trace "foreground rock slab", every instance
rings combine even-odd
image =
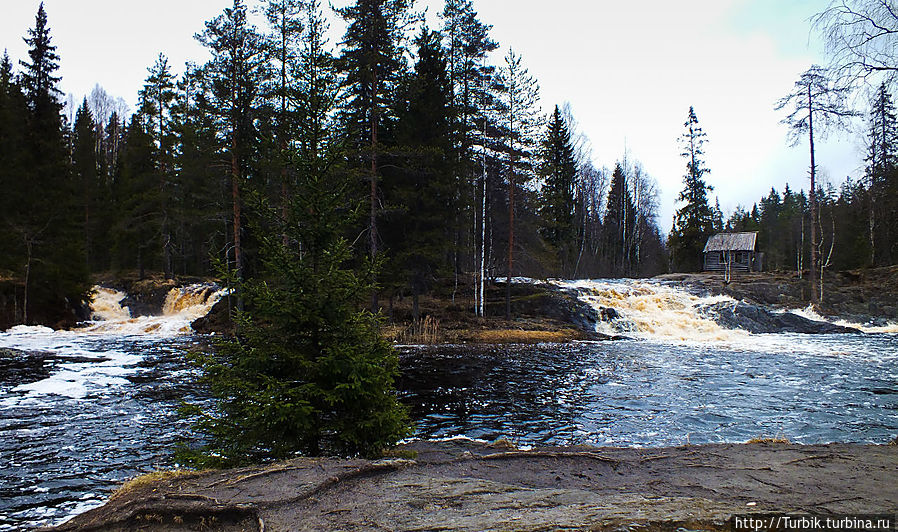
[[[844,513],[896,513],[898,507],[898,447],[839,444],[803,446],[773,443],[709,445],[643,449],[574,447],[519,451],[508,445],[483,445],[461,440],[442,442],[416,442],[400,447],[397,455],[415,457],[378,460],[299,459],[259,467],[172,476],[124,490],[104,506],[82,514],[54,531],[204,530],[279,531],[328,530],[615,530],[636,526],[649,530],[703,529],[728,531],[730,515],[757,512]]]

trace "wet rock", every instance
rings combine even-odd
[[[609,307],[603,307],[601,310],[601,317],[603,321],[612,321],[620,318],[620,314],[613,308]]]
[[[782,512],[798,508],[809,513],[893,513],[898,490],[894,477],[898,447],[885,445],[797,445],[766,443],[648,448],[540,448],[529,452],[456,440],[445,442],[412,442],[390,453],[415,458],[377,460],[306,458],[236,470],[163,474],[119,492],[106,505],[89,511],[52,530],[62,531],[185,530],[196,524],[214,524],[214,530],[608,530],[640,529],[649,530],[729,530],[730,515],[747,512]]]
[[[784,333],[824,334],[861,333],[857,329],[809,319],[790,312],[774,312],[764,307],[740,301],[735,303],[723,302],[700,307],[700,311],[722,326],[729,328],[738,328],[754,333]]]
[[[233,332],[234,326],[230,316],[230,310],[232,302],[229,304],[228,297],[222,297],[210,310],[207,314],[193,321],[191,326],[195,332],[202,334],[229,334]]]

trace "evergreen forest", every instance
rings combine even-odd
[[[804,271],[810,263],[822,270],[890,265],[898,262],[898,172],[896,168],[896,119],[889,78],[873,91],[863,116],[868,154],[863,178],[840,181],[819,180],[809,188],[805,176],[795,176],[793,188],[772,192],[753,206],[725,215],[713,198],[704,153],[714,147],[700,127],[697,110],[689,108],[680,145],[684,159],[683,188],[669,235],[658,218],[658,185],[633,154],[622,152],[614,168],[597,168],[571,108],[562,102],[540,102],[538,82],[512,47],[501,50],[470,0],[447,0],[432,29],[410,0],[360,0],[335,12],[319,0],[236,0],[195,36],[211,56],[205,64],[171,65],[163,51],[149,68],[134,111],[99,86],[79,103],[63,97],[58,73],[60,58],[43,4],[24,35],[28,56],[15,63],[5,52],[0,63],[0,269],[3,323],[58,323],[74,316],[90,297],[91,275],[100,272],[162,273],[165,277],[214,275],[243,281],[264,277],[266,244],[274,234],[303,254],[310,243],[289,236],[305,233],[320,204],[295,213],[296,195],[309,193],[309,176],[324,176],[326,207],[340,214],[339,221],[319,231],[337,231],[346,242],[348,266],[371,285],[363,306],[376,313],[401,297],[417,300],[427,293],[473,301],[470,312],[483,314],[484,288],[517,277],[635,277],[701,269],[701,249],[710,234],[721,230],[758,231],[767,269]],[[347,27],[339,42],[328,42],[329,21],[336,15]],[[791,114],[797,133],[807,124]],[[834,70],[834,82],[853,74]]]

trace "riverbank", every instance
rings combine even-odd
[[[212,527],[216,530],[552,530],[615,530],[637,525],[646,530],[706,529],[729,530],[730,515],[769,512],[894,514],[898,509],[898,446],[833,444],[804,446],[775,443],[708,445],[659,448],[543,448],[522,452],[504,441],[489,445],[461,439],[439,442],[415,442],[399,446],[384,460],[301,459],[262,466],[232,470],[154,475],[126,485],[103,506],[87,512],[52,530],[60,531],[189,530]]]
[[[816,310],[823,315],[856,323],[883,322],[898,320],[898,266],[836,272],[827,272],[824,279],[823,302],[815,306]],[[657,280],[682,283],[696,290],[731,296],[738,300],[746,300],[758,304],[781,309],[800,309],[808,306],[810,286],[806,275],[800,278],[797,272],[734,273],[730,282],[725,284],[723,273],[669,274],[658,276]]]
[[[420,296],[418,304],[418,319],[414,318],[412,297],[395,297],[382,300],[383,335],[394,344],[508,344],[563,343],[578,340],[601,340],[615,338],[594,332],[598,317],[593,309],[577,299],[574,295],[544,284],[514,283],[511,288],[511,303],[512,319],[505,319],[505,284],[497,284],[486,288],[485,316],[475,316],[474,301],[470,296],[471,286],[462,285],[453,298],[453,286],[447,285],[436,287],[432,295]],[[229,334],[232,326],[228,316],[228,302],[223,300],[214,306],[207,316],[194,321],[193,329],[202,334]]]

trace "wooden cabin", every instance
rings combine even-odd
[[[709,238],[704,249],[704,271],[720,271],[757,272],[763,270],[763,254],[756,249],[758,232],[741,232],[739,233],[718,233]]]

